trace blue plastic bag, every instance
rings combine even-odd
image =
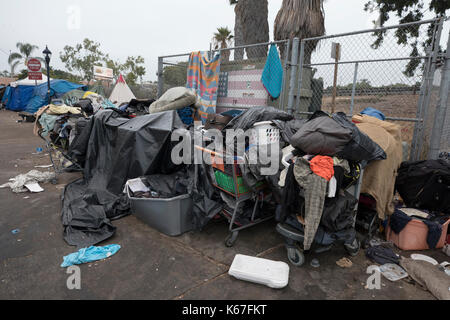
[[[63,262],[60,267],[66,267],[77,264],[81,264],[103,259],[107,258],[115,254],[122,246],[115,244],[107,245],[102,247],[92,246],[87,248],[83,248],[78,251],[63,257]]]
[[[384,121],[386,118],[384,114],[380,111],[376,109],[371,107],[367,107],[360,113],[362,114],[378,118],[379,119]]]

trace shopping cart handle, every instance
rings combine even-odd
[[[197,145],[194,145],[195,148],[201,151],[209,153],[214,156],[217,157],[224,158],[224,156],[227,157],[232,157],[235,159],[233,160],[244,161],[244,158],[240,156],[233,156],[222,153],[219,153],[205,148]]]

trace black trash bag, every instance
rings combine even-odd
[[[199,164],[190,166],[189,169],[192,174],[193,171],[193,183],[189,192],[191,194],[193,202],[193,216],[195,229],[199,231],[224,208],[224,203],[212,183],[211,178],[204,164]]]
[[[275,219],[280,222],[285,222],[288,216],[292,214],[293,215],[300,214],[301,210],[304,206],[304,198],[300,196],[300,191],[301,189],[295,178],[293,171],[296,164],[290,164],[288,171],[286,175],[284,188],[282,190],[281,201],[281,205],[276,212]]]
[[[399,258],[391,248],[383,246],[384,245],[380,245],[378,246],[370,247],[366,249],[365,253],[368,258],[372,261],[381,265],[388,263],[400,264],[399,263]]]
[[[81,110],[89,116],[93,114],[94,112],[93,106],[92,105],[92,101],[89,99],[80,99],[75,105],[74,103],[74,107],[81,108]]]
[[[355,209],[358,201],[355,197],[345,190],[343,193],[337,192],[336,197],[332,198],[326,198],[323,212],[321,220],[321,224],[327,231],[332,232],[336,232],[353,227],[354,219],[356,213]]]
[[[226,125],[225,129],[241,129],[245,131],[251,128],[255,123],[265,121],[276,120],[289,121],[294,119],[294,117],[288,113],[280,110],[273,107],[254,107],[247,110],[239,115],[235,117]]]
[[[304,125],[307,121],[303,119],[294,119],[292,120],[287,121],[279,120],[272,120],[273,123],[280,131],[281,138],[287,143],[289,144],[293,135]]]
[[[355,161],[369,161],[386,159],[386,155],[383,149],[366,135],[357,128],[356,125],[349,121],[344,113],[340,112],[332,115],[331,117],[326,113],[322,111],[316,111],[310,118],[292,137],[290,143],[295,147],[308,154],[318,155],[335,156],[345,159]]]
[[[159,194],[160,198],[171,198],[182,195],[188,194],[189,191],[189,187],[193,180],[193,176],[190,176],[188,171],[184,167],[183,169],[172,174],[166,175],[162,174],[158,174],[142,177],[143,183],[153,191]]]
[[[350,143],[352,138],[352,134],[351,130],[340,125],[325,113],[318,111],[290,138],[290,144],[296,148],[301,150],[307,154],[316,155],[333,156],[344,150],[346,145]]]
[[[322,225],[319,225],[316,232],[314,239],[314,245],[328,246],[337,242],[341,242],[345,244],[352,244],[356,238],[356,230],[353,228],[349,228],[342,230],[334,232],[330,232],[325,229]],[[285,223],[289,225],[297,230],[298,234],[304,236],[304,227],[297,219],[294,215],[290,215],[286,217]]]
[[[341,112],[332,115],[333,119],[345,128],[351,131],[352,140],[348,143],[342,151],[337,153],[337,156],[344,159],[355,161],[362,161],[383,160],[387,158],[386,154],[382,148],[365,134],[358,129],[355,124],[348,120],[346,114]]]
[[[64,238],[70,245],[85,246],[93,245],[108,238],[115,232],[109,221],[129,214],[129,201],[123,190],[126,180],[148,175],[160,173],[169,174],[177,171],[180,167],[173,164],[170,156],[174,143],[170,142],[173,129],[185,128],[175,111],[165,112],[128,119],[120,117],[117,113],[111,110],[100,110],[91,119],[91,123],[83,130],[82,134],[87,136],[89,131],[89,137],[77,148],[78,156],[85,159],[83,175],[83,179],[73,182],[65,187],[62,202],[62,218],[64,229]]]
[[[409,162],[403,162],[400,167],[396,180],[396,188],[403,200],[405,204],[409,207],[446,213],[450,213],[450,163],[442,159],[437,160],[432,160]]]
[[[92,127],[92,125],[94,122],[84,118],[79,118],[75,125],[75,136],[72,142],[69,146],[68,151],[68,156],[76,162],[82,167],[84,166],[85,157]]]

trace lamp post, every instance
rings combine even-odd
[[[47,76],[48,92],[47,90],[48,103],[50,103],[50,68],[49,66],[52,53],[48,48],[46,44],[46,47],[44,51],[42,52],[45,56],[46,68],[47,72]]]

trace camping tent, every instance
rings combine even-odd
[[[24,79],[11,84],[7,89],[2,99],[2,102],[6,103],[6,108],[15,111],[26,111],[32,113],[36,112],[41,107],[47,103],[47,94],[48,86],[46,81],[35,86],[34,80]],[[86,89],[85,85],[76,84],[63,80],[51,80],[50,82],[51,96],[58,98],[67,92],[76,89]],[[30,81],[34,84],[30,86]]]
[[[122,104],[123,103],[127,103],[131,100],[136,98],[131,90],[126,83],[122,75],[120,75],[114,88],[109,98],[110,102],[111,101],[118,106]]]

